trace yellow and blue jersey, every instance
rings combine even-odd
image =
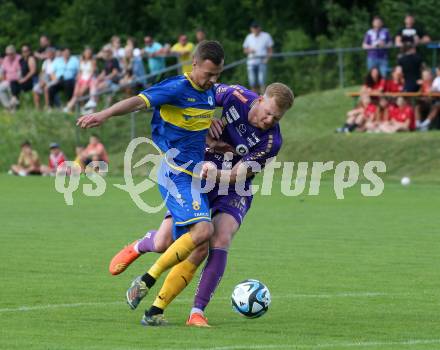
[[[171,149],[177,149],[180,153],[172,159],[176,165],[180,165],[190,162],[186,169],[191,172],[195,165],[204,159],[205,143],[205,139],[215,111],[215,93],[214,89],[204,90],[197,86],[190,78],[187,73],[167,79],[141,92],[138,96],[142,98],[148,107],[154,107],[153,117],[151,122],[152,128],[152,136],[153,140],[162,151],[166,152]]]

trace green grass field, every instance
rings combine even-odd
[[[344,200],[336,200],[331,182],[323,182],[319,196],[285,197],[275,190],[273,196],[256,196],[253,207],[234,242],[225,276],[207,311],[213,329],[194,329],[184,326],[195,288],[195,280],[167,311],[167,316],[172,325],[166,328],[144,328],[139,323],[143,308],[132,312],[124,303],[124,293],[133,277],[145,270],[155,258],[154,254],[146,255],[120,276],[110,276],[107,267],[112,255],[124,245],[160,222],[162,214],[148,215],[136,208],[127,194],[113,187],[109,183],[122,183],[121,179],[109,177],[107,191],[102,197],[94,198],[75,193],[73,207],[65,205],[62,195],[56,192],[52,178],[19,178],[0,175],[0,252],[2,267],[0,277],[0,349],[10,350],[19,349],[118,349],[209,349],[214,350],[271,349],[440,349],[440,245],[437,216],[440,203],[440,188],[434,184],[413,182],[408,188],[387,179],[383,196],[366,198],[360,195],[360,184],[349,190]],[[229,298],[235,284],[246,278],[257,278],[267,284],[272,294],[272,304],[268,313],[259,320],[244,320],[232,311]],[[147,194],[155,201],[158,197],[157,190],[153,189]],[[149,295],[141,306],[148,306],[154,295]]]

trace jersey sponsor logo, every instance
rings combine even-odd
[[[243,144],[240,144],[236,146],[236,152],[241,155],[245,155],[249,153],[249,150],[247,146]]]
[[[216,93],[225,93],[228,89],[228,87],[219,87],[218,89],[217,87]]]
[[[189,97],[188,99],[187,97],[187,101],[191,102],[195,102],[197,100],[194,98]]]
[[[242,134],[245,134],[247,130],[245,125],[244,124],[240,124],[237,128],[236,126],[236,129],[239,135],[242,136],[244,135]]]
[[[250,136],[246,138],[247,142],[250,147],[253,147],[260,142],[260,140],[255,134],[255,132],[253,132]]]
[[[248,100],[242,93],[237,90],[236,89],[233,93],[233,95],[237,97],[242,103],[247,103],[248,101]]]
[[[241,118],[238,112],[234,106],[231,106],[227,112],[226,115],[227,115],[227,117],[229,112],[229,116],[228,123],[231,118],[233,119],[231,120],[235,121]],[[232,122],[232,121],[230,122],[231,124]]]

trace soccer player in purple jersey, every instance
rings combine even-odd
[[[197,267],[208,257],[199,282],[190,316],[187,321],[187,325],[202,327],[209,327],[204,311],[216,289],[225,271],[229,246],[251,205],[252,197],[237,193],[234,183],[245,178],[244,189],[248,189],[255,174],[249,167],[243,166],[255,161],[263,168],[270,159],[277,155],[281,147],[282,139],[278,122],[293,104],[294,97],[292,91],[285,84],[275,83],[268,86],[263,97],[238,85],[217,84],[215,91],[216,106],[223,107],[222,118],[212,124],[208,141],[209,148],[205,154],[205,161],[214,163],[217,168],[216,178],[219,182],[223,179],[229,179],[229,186],[226,186],[226,193],[221,193],[221,187],[219,183],[208,194],[214,225],[214,234],[209,243],[196,249],[187,259],[174,267],[170,272],[152,307],[163,311],[168,305],[189,283],[194,271],[185,273],[189,267]],[[158,231],[150,231],[141,239],[134,242],[119,252],[113,259],[110,265],[110,273],[117,274],[123,272],[133,261],[146,252],[163,252],[171,243],[172,218],[168,213]],[[232,151],[232,159],[225,163],[224,151]],[[207,166],[201,177],[208,177]],[[230,164],[229,170],[225,169],[225,164]]]

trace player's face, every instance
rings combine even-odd
[[[223,69],[223,62],[219,65],[215,65],[212,61],[208,60],[204,60],[203,62],[194,61],[193,65],[193,69],[191,77],[198,86],[205,90],[210,89],[217,81]]]
[[[274,97],[264,97],[263,95],[260,99],[256,116],[256,121],[257,127],[263,130],[268,130],[279,122],[283,116],[285,112],[280,109],[277,105]]]

